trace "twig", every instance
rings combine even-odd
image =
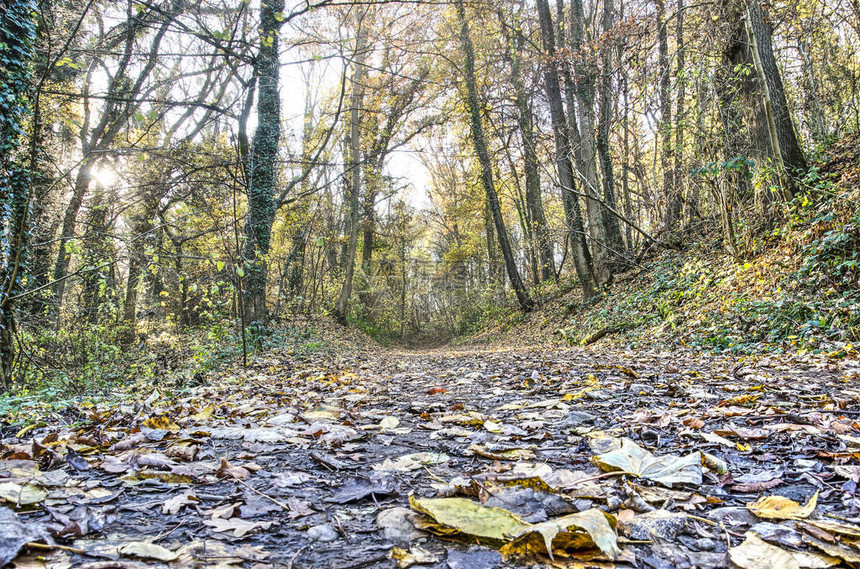
[[[307,546],[303,546],[296,552],[290,560],[287,566],[287,569],[292,569],[293,567],[294,562],[303,551],[309,547]]]
[[[439,482],[443,483],[447,483],[447,481],[434,474],[425,466],[423,466],[424,469],[430,477]]]
[[[167,532],[163,532],[159,534],[153,539],[153,543],[165,538],[184,525],[186,521],[182,520],[177,525]]]
[[[254,488],[240,479],[234,477],[234,480],[243,486],[262,497],[266,498],[286,511],[291,511],[289,506],[274,498]]]
[[[87,551],[80,549],[72,547],[59,545],[55,544],[45,544],[34,542],[28,542],[24,544],[24,546],[32,549],[51,550],[56,549],[66,551],[73,553],[84,555],[91,555]]]

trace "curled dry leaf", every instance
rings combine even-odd
[[[592,462],[604,471],[611,472],[619,471],[650,480],[668,486],[687,483],[698,485],[702,484],[702,455],[698,451],[684,457],[677,457],[669,455],[658,457],[644,449],[628,438],[623,438],[619,441],[613,440],[614,450],[593,457]]]
[[[797,502],[785,497],[777,495],[762,497],[753,503],[747,504],[747,508],[759,518],[768,519],[781,519],[785,520],[798,519],[804,519],[809,517],[815,509],[817,504],[818,492],[816,492],[803,507]]]
[[[743,569],[825,569],[840,564],[840,559],[818,554],[784,549],[767,543],[752,532],[747,532],[745,541],[738,546],[729,550],[729,556],[734,565]]]

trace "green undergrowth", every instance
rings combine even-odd
[[[17,379],[8,393],[0,397],[0,422],[16,424],[22,416],[43,413],[61,414],[66,422],[76,422],[83,407],[107,402],[146,400],[156,389],[163,395],[181,394],[189,388],[205,383],[209,374],[241,363],[243,351],[241,335],[232,327],[217,326],[183,331],[181,335],[174,331],[150,332],[138,345],[124,346],[103,327],[82,326],[75,329],[64,329],[36,336],[21,335],[25,346],[38,346],[22,352],[22,358],[30,358],[19,366]],[[250,359],[259,354],[281,353],[294,362],[331,354],[330,340],[307,322],[285,322],[265,330],[246,329],[245,345]]]
[[[617,276],[615,283],[599,298],[584,305],[577,287],[563,282],[536,312],[526,316],[512,309],[492,325],[459,343],[525,344],[558,343],[577,345],[612,343],[631,348],[691,349],[717,353],[824,352],[837,356],[852,353],[860,341],[860,137],[837,151],[838,166],[825,175],[813,168],[795,200],[783,208],[779,222],[757,230],[749,219],[738,222],[743,236],[741,259],[728,255],[717,224],[707,237],[689,238],[682,250],[665,250],[632,270]]]
[[[860,339],[860,191],[835,192],[819,186],[795,200],[785,224],[758,237],[743,259],[737,261],[725,253],[718,242],[703,240],[684,253],[668,251],[618,283],[597,303],[579,307],[562,326],[561,334],[570,344],[582,344],[606,327],[629,326],[625,341],[633,347],[645,344],[677,345],[717,352],[752,353],[775,351],[850,351]]]

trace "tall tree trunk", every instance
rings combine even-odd
[[[75,228],[77,217],[92,180],[92,172],[93,162],[88,160],[81,165],[76,176],[72,197],[65,211],[63,219],[59,241],[59,249],[53,272],[53,297],[54,305],[51,310],[58,315],[63,298],[66,285],[66,277],[72,256],[71,243],[75,238]],[[59,326],[59,316],[57,316],[57,323]]]
[[[543,207],[541,194],[539,168],[534,132],[533,119],[528,97],[522,80],[521,55],[525,39],[521,33],[517,32],[517,36],[514,40],[511,62],[511,79],[513,84],[517,111],[517,121],[523,149],[523,157],[525,180],[527,218],[532,241],[540,258],[541,280],[545,281],[553,278],[555,271],[552,243]]]
[[[246,324],[254,322],[264,326],[268,323],[266,301],[267,279],[267,258],[271,243],[271,233],[276,211],[274,200],[277,183],[277,161],[280,137],[279,62],[280,29],[283,23],[284,0],[268,0],[260,6],[260,46],[254,62],[254,71],[258,78],[257,124],[252,140],[247,168],[248,196],[248,210],[245,228],[246,241],[243,253],[246,275],[244,282],[244,319]]]
[[[540,23],[543,51],[547,59],[544,69],[544,81],[550,108],[556,149],[555,160],[562,194],[562,198],[569,234],[569,241],[573,256],[574,267],[583,288],[583,295],[587,300],[596,295],[591,256],[585,238],[585,232],[578,197],[574,190],[575,181],[571,159],[572,150],[568,136],[568,123],[564,111],[561,89],[556,64],[556,51],[552,20],[548,0],[537,0],[537,5]]]
[[[363,84],[364,62],[367,54],[365,49],[366,31],[364,20],[366,13],[358,18],[355,51],[352,75],[352,86],[350,116],[349,159],[347,163],[348,188],[347,197],[348,206],[347,228],[348,240],[345,253],[342,258],[343,270],[343,281],[334,312],[335,318],[342,323],[346,322],[348,307],[353,285],[355,262],[360,224],[361,149],[360,145],[361,109],[365,89]]]
[[[684,0],[678,0],[676,22],[677,62],[675,75],[677,82],[677,95],[674,131],[675,136],[674,151],[674,162],[673,183],[676,195],[679,199],[677,218],[681,218],[681,198],[685,196],[684,188],[685,184],[685,177],[683,173],[685,104],[686,86],[687,81],[685,65],[684,15],[685,11]],[[683,201],[687,202],[689,198],[685,197]]]
[[[583,46],[585,39],[585,20],[582,0],[571,0],[571,41],[576,73],[575,87],[579,120],[581,166],[589,225],[588,228],[592,243],[591,251],[596,283],[599,287],[610,282],[612,276],[608,260],[607,241],[607,234],[599,180],[597,170],[597,159],[595,135],[595,118],[594,105],[595,101],[594,74],[587,61]]]
[[[487,278],[487,286],[498,292],[500,299],[504,294],[504,277],[500,269],[501,267],[498,256],[498,248],[496,244],[493,214],[489,200],[485,195],[483,212],[485,241],[487,250],[487,261],[488,265]]]
[[[755,66],[761,80],[762,94],[770,132],[771,148],[774,158],[779,166],[785,169],[786,174],[793,177],[806,170],[806,162],[797,140],[782,81],[777,65],[772,46],[772,31],[762,7],[758,0],[746,0],[746,23],[748,36]]]
[[[146,261],[146,236],[151,228],[152,211],[144,211],[133,223],[133,238],[129,248],[128,270],[126,282],[126,290],[122,320],[124,329],[122,339],[126,345],[130,345],[136,340],[137,308],[139,293],[140,281]],[[181,280],[182,274],[176,276]]]
[[[495,226],[507,273],[520,305],[525,312],[530,311],[534,305],[522,282],[510,244],[502,215],[500,203],[495,189],[491,162],[485,139],[475,76],[474,50],[464,9],[463,0],[457,0],[457,10],[459,19],[461,40],[465,58],[464,67],[464,77],[466,85],[466,103],[474,148],[478,159],[481,171],[481,181],[484,188]]]
[[[609,138],[613,107],[614,103],[611,96],[612,90],[612,31],[614,24],[614,4],[612,0],[604,0],[602,23],[603,36],[601,48],[602,52],[602,67],[601,72],[599,110],[600,110],[596,144],[601,166],[603,189],[603,199],[605,206],[602,211],[603,215],[603,223],[606,229],[606,240],[610,255],[616,259],[616,264],[621,263],[624,246],[619,220],[616,214],[618,207],[615,191],[615,180]]]
[[[669,64],[668,41],[668,28],[666,18],[665,0],[655,0],[656,8],[658,56],[660,115],[659,129],[661,142],[662,160],[663,196],[666,201],[666,208],[664,216],[664,227],[671,232],[677,225],[680,217],[680,198],[677,191],[674,173],[674,144],[672,138],[671,95],[670,86],[671,77]]]

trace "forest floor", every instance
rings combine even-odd
[[[423,567],[470,569],[523,566],[540,567],[810,567],[853,566],[860,562],[860,425],[860,364],[855,357],[781,356],[739,358],[591,346],[587,348],[476,349],[399,352],[380,348],[307,353],[277,349],[253,358],[248,367],[226,366],[199,386],[174,388],[164,385],[130,399],[62,409],[20,409],[15,424],[4,427],[0,495],[8,507],[0,509],[0,563],[19,568],[254,567],[310,568]]]

